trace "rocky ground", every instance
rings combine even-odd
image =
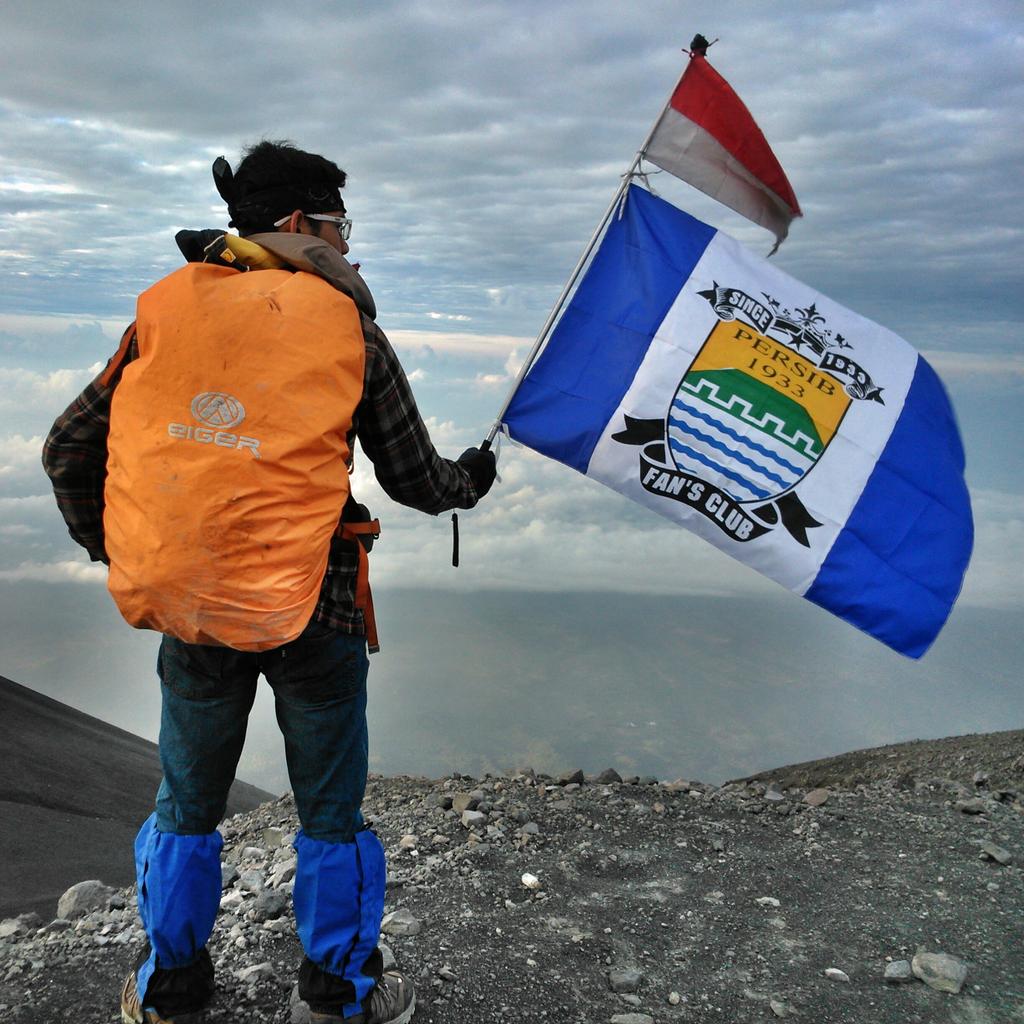
[[[365,808],[388,849],[390,868],[385,938],[400,967],[416,979],[419,1024],[544,1021],[630,1024],[790,1020],[850,1024],[1011,1024],[1024,1019],[1024,731],[864,751],[717,787],[687,780],[620,779],[611,771],[585,779],[580,772],[553,779],[525,771],[506,778],[371,779]],[[209,1022],[302,1022],[307,1014],[293,996],[293,974],[301,957],[287,896],[294,868],[294,805],[285,797],[225,822],[224,899],[211,947],[220,985]],[[131,891],[84,884],[65,894],[52,922],[28,916],[0,922],[0,1020],[27,1023],[117,1021],[117,990],[141,938]]]

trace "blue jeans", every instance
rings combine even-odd
[[[365,637],[342,634],[315,621],[293,642],[260,654],[192,644],[164,636],[157,661],[163,696],[159,750],[164,776],[157,795],[156,812],[144,825],[135,844],[140,913],[150,942],[149,957],[136,968],[137,986],[144,1005],[167,1014],[197,1010],[212,992],[212,970],[206,950],[220,899],[220,836],[215,830],[223,816],[243,743],[259,674],[264,674],[274,691],[277,720],[284,738],[287,764],[301,828],[295,844],[298,855],[294,892],[297,927],[307,955],[300,977],[300,993],[316,1010],[356,1013],[380,976],[380,956],[376,947],[383,907],[386,868],[380,840],[364,828],[360,809],[367,777],[366,681],[368,665]]]
[[[329,842],[350,842],[363,822],[359,811],[365,790],[367,770],[366,684],[368,665],[365,637],[340,633],[314,621],[294,642],[262,653],[242,652],[227,648],[188,644],[170,637],[163,638],[158,661],[163,700],[160,735],[160,753],[164,776],[157,798],[157,827],[163,832],[191,835],[213,832],[222,818],[246,733],[248,715],[254,701],[258,676],[263,673],[274,691],[277,721],[284,737],[287,765],[300,823],[307,836]]]

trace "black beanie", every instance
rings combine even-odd
[[[235,178],[230,166],[224,157],[218,157],[212,168],[215,183],[219,193],[227,204],[230,217],[229,226],[235,226],[239,219],[248,222],[271,220],[299,208],[308,214],[339,210],[344,214],[345,208],[338,185],[332,182],[320,181],[291,181],[278,184],[265,184],[253,191],[247,190],[246,183]]]

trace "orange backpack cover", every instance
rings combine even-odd
[[[104,517],[110,591],[124,618],[133,626],[158,630],[191,643],[220,645],[251,652],[274,648],[298,636],[313,614],[326,569],[330,543],[348,494],[349,432],[362,391],[365,351],[359,315],[351,299],[314,274],[281,270],[239,271],[205,264],[187,264],[139,296],[137,312],[138,357],[126,366],[112,400]]]

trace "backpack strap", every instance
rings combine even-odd
[[[362,611],[366,630],[369,653],[376,653],[380,649],[379,645],[374,611],[369,581],[369,562],[367,552],[367,545],[378,537],[380,532],[380,520],[374,519],[370,521],[358,522],[340,522],[336,534],[345,540],[354,542],[358,555],[358,566],[356,587],[355,606]]]
[[[136,322],[134,320],[124,332],[117,351],[110,359],[98,382],[103,387],[109,386],[111,382],[120,372],[127,358],[132,343],[135,339]]]

